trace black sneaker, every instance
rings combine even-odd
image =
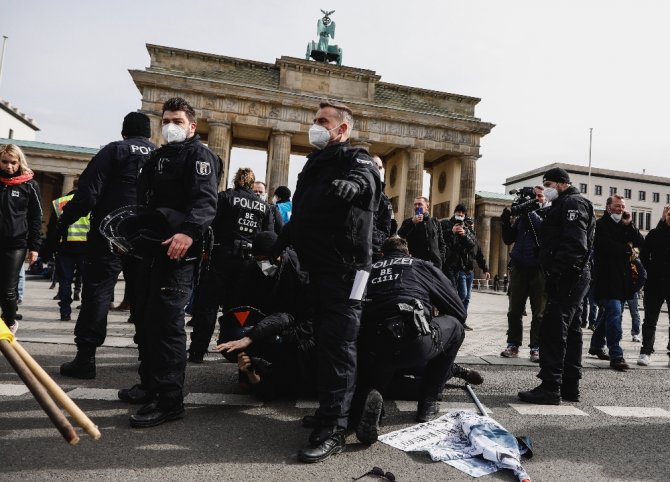
[[[367,396],[360,421],[356,429],[356,436],[361,443],[368,445],[375,443],[378,439],[379,431],[379,427],[383,406],[383,399],[380,393],[376,389],[371,389]]]
[[[60,321],[71,321],[71,315],[61,315],[60,317]]]
[[[617,358],[619,359],[614,359],[610,361],[610,367],[618,371],[626,371],[630,368],[624,358]]]
[[[610,357],[607,352],[603,349],[592,349],[592,348],[588,350],[589,355],[596,356],[598,359],[603,360],[610,360]]]
[[[529,403],[545,405],[560,405],[561,401],[560,395],[558,391],[550,390],[545,387],[541,384],[541,385],[531,390],[518,392],[519,399],[525,402]]]
[[[23,318],[22,314],[16,313],[15,316],[15,320],[19,321],[22,320],[23,320]]]

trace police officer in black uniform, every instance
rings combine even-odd
[[[373,237],[372,241],[373,247],[373,260],[375,261],[381,258],[381,247],[385,240],[390,236],[392,227],[393,215],[393,210],[392,205],[389,199],[383,191],[385,185],[382,180],[382,192],[380,198],[380,202],[378,210],[374,213]],[[383,164],[381,158],[376,155],[372,155],[373,159],[380,173],[380,178],[383,179]]]
[[[65,376],[87,379],[96,377],[95,349],[103,344],[106,336],[107,317],[115,285],[122,268],[121,257],[110,250],[108,243],[99,231],[100,222],[105,216],[119,207],[137,204],[136,185],[140,170],[155,147],[149,140],[151,136],[150,120],[144,113],[132,112],[125,116],[121,133],[123,140],[110,143],[101,149],[88,164],[79,178],[78,188],[74,196],[65,206],[58,222],[60,233],[67,232],[67,227],[90,212],[91,214],[84,265],[82,304],[74,331],[77,353],[74,360],[61,365],[60,373]]]
[[[382,407],[381,395],[388,389],[394,376],[401,370],[421,369],[422,377],[416,419],[419,423],[431,420],[438,412],[438,401],[445,383],[452,375],[452,365],[465,336],[463,325],[467,314],[456,290],[443,273],[430,262],[411,257],[405,240],[395,236],[387,239],[382,247],[383,258],[372,265],[367,291],[360,340],[360,372],[356,400],[367,395],[364,412],[356,431],[359,441],[369,444],[377,440],[379,419]],[[432,317],[433,307],[439,311],[440,316]]]
[[[251,250],[254,237],[258,232],[265,231],[270,227],[270,214],[271,206],[260,198],[252,189],[255,179],[253,171],[249,168],[240,168],[234,176],[234,187],[218,194],[217,215],[213,224],[214,238],[215,242],[210,265],[203,282],[198,290],[192,323],[193,329],[189,351],[189,362],[202,362],[215,328],[217,313],[220,305],[225,310],[243,304],[244,291],[241,290],[240,277],[247,267],[254,263]]]
[[[293,245],[304,270],[308,272],[317,311],[315,321],[318,364],[318,391],[319,407],[316,413],[319,425],[310,436],[310,445],[299,451],[298,458],[304,462],[317,462],[342,451],[345,441],[344,435],[355,384],[357,357],[356,343],[360,322],[362,293],[371,263],[371,253],[373,214],[378,209],[381,186],[378,170],[366,150],[353,148],[348,141],[353,123],[352,111],[342,104],[322,102],[309,132],[310,143],[317,149],[309,154],[307,162],[299,176],[293,202],[292,220],[282,230],[276,247],[278,251],[289,244]]]
[[[540,231],[540,264],[545,273],[547,300],[542,324],[540,328],[540,372],[537,376],[543,381],[538,387],[527,391],[520,391],[518,395],[521,400],[531,403],[557,405],[563,400],[579,401],[579,381],[581,377],[582,335],[580,323],[580,304],[590,284],[589,255],[594,243],[595,217],[591,202],[580,195],[579,191],[571,185],[568,173],[560,168],[552,168],[543,175],[544,193],[546,200],[552,202]]]
[[[140,358],[139,372],[141,383],[129,389],[120,390],[118,397],[125,401],[145,404],[130,420],[131,426],[139,428],[155,426],[184,416],[183,391],[186,362],[186,339],[184,323],[184,308],[191,294],[198,257],[202,250],[201,244],[206,230],[213,222],[216,212],[218,177],[221,170],[221,160],[201,142],[196,134],[196,118],[194,109],[182,98],[171,98],[163,104],[163,135],[167,143],[153,153],[142,170],[138,186],[138,200],[149,209],[158,210],[165,214],[175,234],[162,243],[163,248],[144,258],[139,268],[137,301],[131,311],[137,332],[136,337]]]

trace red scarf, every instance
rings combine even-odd
[[[22,174],[17,176],[9,177],[5,177],[0,175],[0,182],[7,186],[13,186],[21,184],[26,182],[32,179],[34,175],[33,170],[28,169]]]

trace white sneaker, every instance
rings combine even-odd
[[[635,342],[641,342],[641,336],[639,335],[632,335],[632,341]]]
[[[640,354],[638,359],[637,364],[641,366],[649,366],[650,362],[650,355],[644,354]]]
[[[12,334],[15,335],[18,329],[18,325],[19,325],[18,321],[15,320],[14,324],[12,326],[8,327]]]

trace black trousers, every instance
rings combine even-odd
[[[138,291],[135,302],[131,307],[131,313],[136,326],[135,342],[138,344],[140,365],[138,370],[143,387],[158,394],[159,403],[163,408],[182,404],[186,362],[186,336],[184,320],[184,308],[188,302],[192,290],[195,268],[195,264],[170,260],[164,252],[156,256],[142,261],[139,270],[137,281]]]
[[[540,370],[538,377],[553,389],[560,387],[564,380],[577,380],[581,378],[582,343],[582,334],[580,322],[581,312],[581,303],[589,287],[590,281],[590,270],[584,270],[580,276],[562,277],[554,287],[548,280],[548,299],[540,329]]]
[[[648,281],[644,293],[644,318],[642,326],[642,345],[640,353],[650,355],[654,353],[654,348],[656,329],[662,306],[665,301],[670,305],[670,286],[652,286]],[[670,339],[667,348],[670,353]]]
[[[120,256],[110,251],[108,243],[98,234],[93,230],[89,232],[87,243],[87,252],[84,264],[82,298],[82,303],[75,327],[75,342],[78,347],[87,348],[99,347],[104,343],[106,336],[108,316],[110,305],[113,299],[114,288],[122,268],[122,262]]]
[[[249,300],[240,293],[240,276],[254,260],[220,255],[215,253],[209,270],[204,274],[197,288],[193,308],[191,342],[189,349],[190,353],[201,354],[206,353],[216,326],[216,322],[219,306],[225,311],[241,304],[246,304]]]
[[[463,326],[455,317],[444,315],[431,319],[431,335],[420,336],[410,340],[395,341],[383,335],[378,335],[372,330],[366,330],[361,345],[363,352],[360,358],[361,362],[357,400],[363,400],[371,387],[385,394],[389,389],[392,381],[399,372],[414,369],[412,373],[422,374],[422,380],[418,395],[420,399],[431,398],[436,399],[452,374],[451,368],[465,337]]]
[[[72,301],[72,285],[75,280],[75,275],[82,275],[85,270],[85,253],[65,253],[57,253],[55,261],[56,275],[59,283],[58,292],[60,312],[61,316],[70,316],[72,311],[71,307]]]
[[[317,310],[315,317],[317,364],[317,390],[319,406],[315,414],[321,425],[347,427],[347,421],[355,388],[357,364],[357,341],[362,310],[360,301],[349,299],[355,274],[317,273],[310,272],[310,281]]]
[[[14,325],[17,308],[17,285],[22,264],[26,255],[26,248],[15,249],[13,248],[0,249],[0,307],[2,311],[2,317],[8,327]]]

